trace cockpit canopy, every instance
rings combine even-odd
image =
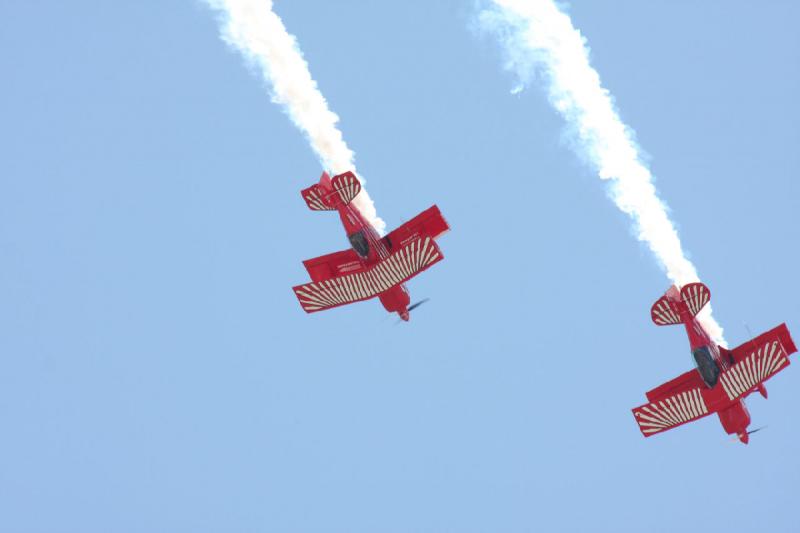
[[[352,247],[361,257],[366,258],[369,253],[369,244],[365,234],[364,230],[363,230],[350,234],[348,237]]]
[[[718,382],[720,373],[720,369],[709,347],[707,346],[702,346],[693,351],[693,355],[697,368],[700,373],[703,380],[709,388],[713,388]]]

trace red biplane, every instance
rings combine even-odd
[[[422,302],[409,306],[410,296],[403,283],[444,258],[434,240],[450,229],[436,205],[432,206],[382,238],[371,224],[366,220],[353,203],[362,188],[354,172],[349,171],[331,178],[324,172],[319,182],[300,192],[310,209],[315,211],[334,210],[338,212],[351,245],[350,249],[307,260],[303,262],[311,278],[311,282],[293,288],[303,309],[310,313],[372,298],[376,295],[389,313],[395,312],[405,321],[409,321],[409,312]]]
[[[651,308],[651,319],[658,326],[684,324],[687,333],[696,368],[646,393],[648,403],[633,409],[633,414],[644,436],[650,436],[698,419],[716,412],[724,429],[729,434],[736,435],[741,442],[748,444],[750,434],[757,430],[748,431],[750,416],[743,399],[757,390],[765,399],[768,397],[764,382],[789,365],[789,355],[797,350],[785,324],[780,325],[731,350],[716,345],[695,317],[710,299],[710,290],[703,283],[691,283],[679,290],[673,285]]]

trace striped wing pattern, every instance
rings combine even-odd
[[[429,237],[423,240],[418,239],[407,244],[384,260],[365,271],[346,275],[317,282],[312,282],[293,288],[301,305],[306,312],[314,312],[371,298],[409,279],[443,258],[435,242]]]
[[[342,201],[345,205],[349,204],[358,194],[361,190],[361,186],[359,181],[352,172],[348,172],[336,176],[331,180],[331,184],[334,190],[339,196]]]
[[[302,192],[303,197],[310,209],[318,211],[331,210],[335,210],[335,207],[329,207],[323,200],[320,187],[315,185],[303,191]]]
[[[707,286],[701,283],[691,283],[683,287],[681,291],[681,297],[688,307],[692,315],[695,316],[710,299],[710,291]]]
[[[695,388],[640,407],[633,410],[635,418],[643,434],[647,436],[657,433],[696,419],[708,414],[708,410],[703,398],[700,388]]]
[[[729,399],[733,400],[743,395],[790,363],[788,357],[780,341],[770,341],[760,347],[738,363],[734,365],[719,378],[723,388]]]
[[[680,317],[671,307],[669,302],[665,295],[663,296],[653,304],[651,311],[651,317],[654,323],[658,325],[671,325],[680,323]]]

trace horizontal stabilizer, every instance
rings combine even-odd
[[[700,311],[710,300],[710,290],[701,282],[684,285],[680,292],[682,301],[686,304],[692,316],[696,316]]]
[[[301,191],[302,196],[310,209],[315,211],[334,210],[337,209],[328,203],[325,192],[319,184],[315,184],[310,187]]]
[[[681,324],[680,314],[684,311],[684,304],[692,316],[696,316],[700,311],[710,300],[710,291],[707,286],[699,282],[685,285],[679,292],[675,286],[671,287],[666,294],[657,300],[651,308],[651,318],[654,323],[659,326]]]
[[[673,308],[667,296],[665,294],[655,302],[651,308],[651,318],[654,323],[659,326],[679,324],[681,323],[679,315]]]
[[[361,190],[361,185],[358,179],[353,172],[349,171],[330,178],[328,177],[327,173],[323,173],[320,181],[321,182],[301,191],[301,194],[310,209],[315,211],[334,210],[341,206],[346,206],[358,195]]]
[[[349,171],[331,178],[331,185],[334,192],[337,194],[344,205],[348,204],[358,195],[361,190],[361,184],[353,172]]]
[[[371,298],[413,277],[444,258],[434,240],[429,238],[417,239],[396,248],[396,251],[383,260],[362,271],[300,285],[293,288],[301,305],[306,312],[315,312]]]

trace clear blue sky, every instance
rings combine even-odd
[[[276,10],[299,42],[323,93],[336,113],[381,216],[393,227],[436,202],[454,229],[439,242],[447,259],[409,284],[413,299],[432,298],[407,324],[396,325],[376,300],[310,316],[302,312],[290,288],[308,279],[300,260],[347,247],[334,215],[309,212],[297,191],[316,180],[322,170],[301,135],[268,97],[258,76],[219,40],[216,17],[199,1],[75,2],[5,0],[0,9],[0,532],[266,532],[797,531],[796,493],[800,470],[800,367],[791,367],[769,383],[770,398],[748,401],[754,426],[769,425],[746,446],[731,444],[714,417],[647,440],[641,436],[629,410],[643,402],[645,391],[691,368],[687,342],[679,329],[653,327],[647,311],[668,284],[645,248],[632,238],[629,222],[606,197],[604,186],[562,142],[563,125],[538,87],[514,96],[495,41],[470,31],[474,2],[277,1]],[[690,1],[575,1],[569,12],[592,46],[592,61],[645,150],[692,259],[712,291],[713,306],[731,344],[785,320],[800,341],[797,270],[800,146],[800,4],[793,2]]]

